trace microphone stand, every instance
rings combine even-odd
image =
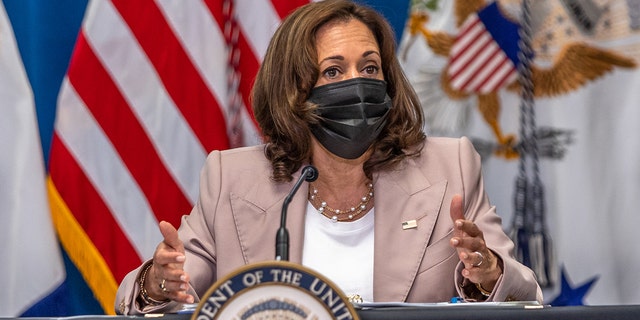
[[[292,189],[285,198],[282,206],[280,227],[276,234],[276,260],[289,261],[289,234],[286,227],[287,211],[289,204],[302,183],[303,181],[312,182],[318,178],[318,172],[316,168],[310,165],[303,168],[300,176]]]

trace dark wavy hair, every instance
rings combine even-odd
[[[252,92],[252,104],[254,114],[266,141],[265,154],[272,164],[272,179],[280,182],[292,180],[292,175],[312,156],[310,124],[317,122],[313,110],[316,106],[306,101],[320,74],[316,49],[316,33],[319,28],[330,21],[357,19],[367,25],[374,35],[381,51],[382,68],[387,86],[387,92],[393,102],[386,125],[373,145],[374,150],[370,158],[364,164],[364,172],[371,179],[373,172],[390,168],[406,157],[418,155],[421,151],[421,142],[426,138],[423,129],[423,112],[416,94],[403,72],[396,55],[396,45],[392,28],[380,14],[368,7],[357,4],[349,0],[327,0],[308,4],[297,9],[284,19],[271,40],[264,59],[258,72]]]

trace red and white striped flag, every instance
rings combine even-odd
[[[97,0],[89,4],[59,97],[50,158],[48,187],[55,225],[64,248],[80,271],[107,314],[112,314],[117,286],[125,274],[150,257],[161,239],[157,226],[158,221],[166,220],[178,227],[181,215],[188,214],[197,197],[198,175],[207,154],[211,150],[258,143],[262,140],[250,111],[249,92],[270,38],[284,16],[307,0],[286,1],[268,0],[206,0],[198,1],[168,0]]]
[[[463,92],[485,94],[494,91],[515,80],[517,76],[516,68],[519,61],[517,56],[518,48],[518,26],[514,23],[507,20],[500,12],[495,2],[476,13],[471,14],[462,26],[451,49],[449,57],[449,66],[447,71],[452,87]]]

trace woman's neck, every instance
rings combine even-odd
[[[363,164],[369,156],[368,152],[356,159],[346,159],[340,158],[330,153],[316,142],[314,147],[312,163],[317,168],[319,173],[318,178],[312,185],[312,189],[315,189],[322,200],[326,202],[331,208],[342,209],[349,208],[361,202],[362,197],[369,193],[369,183],[372,183],[366,176],[363,169]]]
[[[370,153],[368,152],[356,159],[347,159],[341,158],[332,154],[325,149],[314,139],[314,146],[312,164],[318,169],[319,175],[316,184],[322,186],[326,186],[332,188],[345,188],[349,189],[355,186],[363,185],[368,180],[363,169],[363,165]]]

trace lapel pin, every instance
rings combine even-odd
[[[413,228],[417,228],[417,224],[416,220],[410,220],[402,223],[402,226],[403,230],[411,229]]]

